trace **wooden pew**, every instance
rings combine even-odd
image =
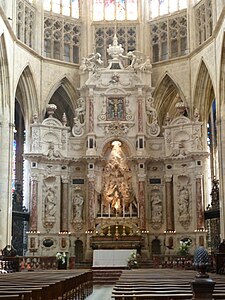
[[[119,279],[113,289],[112,296],[115,300],[126,300],[130,299],[135,300],[142,299],[160,299],[164,300],[169,299],[192,299],[193,295],[191,286],[191,282],[195,280],[196,272],[192,271],[187,271],[183,272],[167,270],[167,271],[156,269],[147,270],[138,270],[124,271]],[[216,282],[213,294],[213,299],[225,299],[225,282],[223,277],[217,277],[213,276],[213,280]]]
[[[13,294],[18,295],[25,300],[34,300],[71,299],[77,299],[79,300],[84,299],[92,292],[93,286],[92,276],[92,272],[88,271],[80,271],[74,272],[74,270],[68,271],[66,270],[60,271],[56,271],[38,272],[25,272],[13,273],[5,274],[1,276],[0,285],[0,295],[4,296],[7,292],[8,295]]]

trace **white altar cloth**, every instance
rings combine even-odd
[[[117,249],[113,250],[109,249],[104,249],[106,250],[94,250],[93,255],[93,267],[126,267],[127,265],[128,259],[134,251],[136,254],[136,250],[134,249]]]

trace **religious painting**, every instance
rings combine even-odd
[[[120,121],[125,120],[125,109],[124,98],[122,97],[109,97],[107,100],[107,120],[114,121]]]

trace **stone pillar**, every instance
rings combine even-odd
[[[204,227],[204,212],[203,208],[202,193],[202,180],[201,176],[200,176],[196,178],[196,215],[197,225],[197,229],[203,229]]]
[[[88,230],[93,230],[95,224],[94,223],[94,213],[95,197],[94,198],[95,194],[94,181],[92,178],[89,178],[88,183],[88,223]]]
[[[38,190],[38,175],[36,174],[32,174],[31,179],[31,193],[30,210],[30,230],[33,231],[37,231],[37,208]]]
[[[140,225],[140,229],[145,229],[146,227],[146,218],[145,211],[146,213],[145,202],[145,181],[141,180],[139,180],[138,189],[139,187],[139,215]]]
[[[191,299],[200,300],[212,300],[213,298],[213,292],[215,284],[215,282],[210,278],[196,278],[196,280],[191,282],[191,285],[193,293],[193,298]]]
[[[172,176],[168,176],[165,178],[166,184],[165,182],[166,186],[166,230],[169,231],[174,231],[174,211],[173,194],[173,187]]]
[[[142,134],[143,130],[143,121],[142,108],[143,110],[142,105],[142,97],[140,96],[138,96],[138,130],[139,134],[141,132]]]
[[[88,129],[89,133],[91,132],[94,132],[94,107],[93,100],[94,102],[93,96],[90,96],[89,99],[89,131]]]
[[[60,231],[64,232],[68,232],[68,207],[69,203],[68,198],[68,178],[67,176],[63,176],[61,177],[62,181],[62,191],[61,208],[61,214],[60,227]]]

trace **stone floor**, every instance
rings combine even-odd
[[[94,285],[93,292],[90,296],[85,299],[86,300],[112,300],[111,295],[113,287],[114,286],[102,285]]]

